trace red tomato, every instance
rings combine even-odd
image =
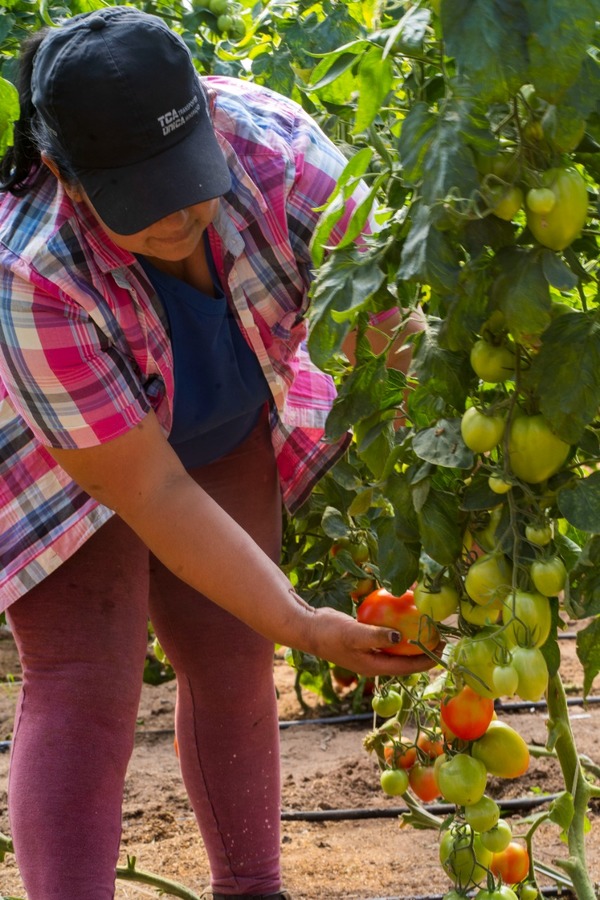
[[[433,765],[423,765],[417,762],[409,771],[409,784],[414,794],[424,802],[432,801],[440,797],[440,791],[436,779]]]
[[[443,740],[441,734],[428,734],[422,731],[418,736],[416,742],[417,747],[431,759],[434,759],[443,754]]]
[[[409,590],[399,597],[382,588],[371,592],[359,605],[357,611],[357,619],[360,623],[390,627],[401,633],[401,641],[389,649],[382,650],[386,653],[405,656],[422,654],[422,649],[413,642],[417,640],[432,651],[438,644],[440,639],[438,630],[429,618],[421,615],[415,605],[413,592]]]
[[[400,741],[384,746],[384,757],[387,765],[393,768],[399,768],[410,769],[416,761],[417,757],[417,750],[415,745],[401,739]]]
[[[504,851],[493,854],[490,869],[494,875],[501,876],[503,882],[507,884],[517,884],[526,878],[528,874],[530,862],[528,852],[525,846],[515,841],[511,841]]]
[[[490,698],[483,697],[466,684],[457,695],[443,698],[440,709],[441,719],[456,737],[468,741],[475,740],[484,734],[493,718],[494,710],[494,701]]]

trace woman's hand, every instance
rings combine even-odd
[[[389,676],[401,676],[428,670],[436,665],[436,661],[426,654],[411,656],[391,655],[382,651],[392,649],[399,639],[398,633],[385,627],[361,624],[351,616],[327,607],[312,610],[311,646],[308,650],[316,656],[366,676],[384,675]],[[432,653],[439,658],[445,644],[441,643]],[[305,602],[297,598],[300,603]]]

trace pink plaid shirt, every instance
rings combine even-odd
[[[134,257],[111,242],[83,205],[72,203],[52,175],[47,175],[22,197],[2,194],[0,205],[0,611],[61,565],[112,513],[80,489],[54,461],[44,447],[85,448],[124,434],[154,408],[166,434],[170,430],[174,390],[172,351],[161,310],[150,283]],[[312,365],[305,348],[306,312],[311,274],[309,243],[318,214],[314,210],[327,200],[346,160],[297,104],[250,83],[213,76],[203,79],[211,98],[214,125],[232,174],[232,190],[220,200],[218,214],[209,229],[210,245],[226,291],[243,333],[259,359],[273,396],[271,425],[284,502],[290,511],[296,510],[347,443],[329,444],[323,440],[325,421],[335,395],[331,379]],[[352,209],[351,202],[334,235],[340,239]]]

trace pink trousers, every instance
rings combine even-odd
[[[147,643],[148,616],[177,674],[176,730],[182,775],[210,861],[213,888],[225,894],[270,893],[279,890],[280,805],[279,738],[273,672],[273,645],[165,570],[121,519],[114,517],[70,559],[8,610],[23,669],[23,687],[17,709],[9,781],[9,817],[17,860],[29,900],[109,900],[114,896],[124,780],[133,744]],[[278,482],[267,423],[263,418],[250,437],[229,456],[193,472],[194,478],[226,509],[273,559],[279,560],[281,538],[281,509]],[[245,572],[239,571],[239,590],[244,592]],[[203,552],[203,540],[198,534],[198,554]]]

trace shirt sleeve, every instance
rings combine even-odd
[[[295,120],[292,141],[295,163],[292,185],[288,195],[288,220],[296,257],[310,268],[312,264],[310,243],[320,216],[319,208],[327,203],[348,160],[309,115],[300,110]],[[350,219],[357,205],[369,192],[364,182],[359,182],[351,197],[346,202],[343,214],[337,222],[328,238],[328,245],[335,246],[345,234]],[[368,218],[364,233],[371,231],[371,223]]]
[[[23,278],[3,270],[1,282],[2,295],[10,299],[0,306],[0,376],[17,410],[42,445],[58,448],[83,448],[103,443],[124,433],[140,422],[152,407],[144,392],[139,370],[134,361],[116,347],[80,305],[64,295],[55,297],[41,290]]]

